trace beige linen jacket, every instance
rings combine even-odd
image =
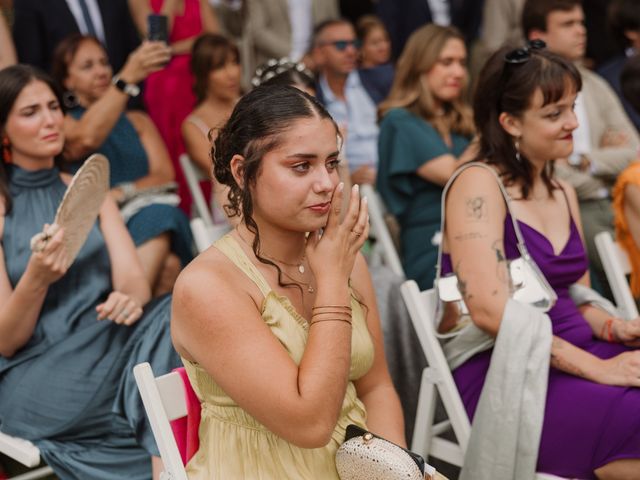
[[[570,183],[576,190],[579,200],[591,200],[602,198],[601,193],[603,188],[610,190],[619,173],[627,167],[630,162],[638,158],[638,149],[640,145],[640,139],[637,132],[625,112],[619,99],[605,80],[593,72],[583,67],[579,67],[583,83],[584,104],[589,120],[590,141],[591,151],[588,156],[592,165],[591,171],[581,171],[573,166],[556,164],[556,175]],[[607,131],[620,132],[625,134],[628,139],[627,145],[619,147],[601,147],[601,142]]]
[[[291,48],[291,39],[292,31],[290,22],[288,0],[245,0],[247,4],[246,16],[241,47],[243,70],[245,78],[251,79],[256,67],[271,58],[281,58],[289,55]],[[313,27],[324,20],[340,18],[338,0],[311,0],[312,16]]]

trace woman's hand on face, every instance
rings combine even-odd
[[[32,254],[27,267],[32,273],[37,282],[40,282],[44,286],[48,286],[62,277],[68,269],[69,265],[67,253],[63,243],[64,235],[64,230],[57,225],[51,225],[45,224],[42,232],[33,237],[31,243]]]
[[[618,386],[627,386],[640,387],[640,351],[627,351],[609,359],[600,360],[600,368],[598,374],[595,379],[599,383]]]
[[[628,321],[622,320],[618,320],[613,323],[613,337],[619,342],[629,346],[640,346],[640,317]]]
[[[150,74],[161,69],[168,63],[171,58],[171,49],[164,42],[156,41],[145,41],[130,54],[124,66],[118,76],[128,83],[138,83],[146,78]]]
[[[108,319],[118,324],[131,325],[135,323],[142,316],[143,310],[137,301],[131,297],[118,291],[114,291],[108,296],[107,300],[96,307],[98,314],[98,320]]]
[[[310,234],[307,241],[306,254],[311,268],[319,282],[324,278],[336,279],[340,281],[348,279],[353,269],[356,255],[368,237],[369,229],[367,198],[360,199],[358,186],[354,185],[350,193],[350,198],[346,213],[342,222],[340,221],[344,192],[344,184],[340,183],[334,191],[326,226],[321,234],[317,231]]]

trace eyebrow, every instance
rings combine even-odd
[[[295,158],[304,159],[313,159],[318,158],[318,154],[308,153],[296,153],[289,155],[284,158],[291,159],[297,159]],[[339,151],[335,151],[331,153],[325,158],[329,158],[334,157],[339,155]]]

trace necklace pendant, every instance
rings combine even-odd
[[[308,291],[308,293],[314,293],[315,290],[310,284],[307,289]]]
[[[305,268],[303,264],[299,264],[301,265],[298,265],[298,269],[299,273],[304,274],[305,272]]]

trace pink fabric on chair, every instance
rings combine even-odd
[[[185,389],[185,398],[187,405],[187,415],[171,422],[171,426],[184,466],[190,460],[197,451],[199,447],[199,438],[198,433],[201,416],[201,404],[192,387],[184,367],[180,367],[173,370],[179,374],[183,381]]]

